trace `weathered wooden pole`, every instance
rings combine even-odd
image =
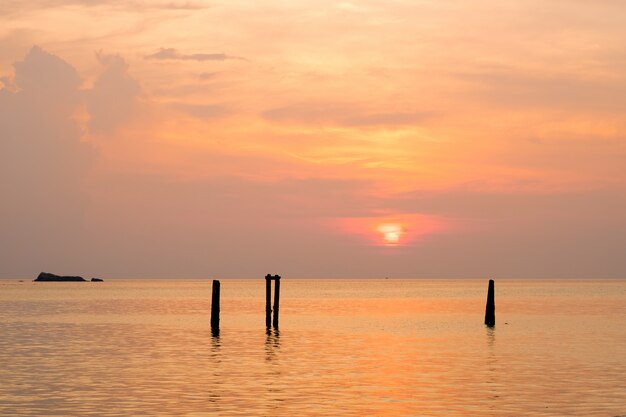
[[[271,311],[272,313],[271,304],[271,284],[272,276],[268,273],[265,278],[266,280],[266,328],[270,328],[271,326]]]
[[[489,280],[488,294],[487,299],[485,317],[485,325],[491,327],[495,326],[495,307],[494,280]]]
[[[213,332],[219,332],[220,310],[220,280],[213,280],[212,289],[211,317],[211,328]]]
[[[274,301],[274,307],[273,326],[274,328],[278,328],[279,315],[279,309],[280,287],[280,276],[275,274],[274,278],[275,282]]]

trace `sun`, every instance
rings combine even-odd
[[[404,231],[402,225],[395,223],[385,223],[381,224],[377,227],[377,231],[381,233],[383,238],[383,241],[386,246],[393,246],[398,245],[401,239],[402,235]]]

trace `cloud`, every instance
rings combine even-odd
[[[215,78],[221,73],[219,72],[216,71],[212,72],[203,72],[199,74],[198,73],[198,78],[202,80],[210,80]]]
[[[77,105],[80,99],[79,88],[81,81],[77,71],[69,64],[56,56],[43,51],[40,47],[34,46],[23,61],[14,63],[15,74],[12,81],[25,99],[32,100],[38,108],[49,108],[49,111],[55,111],[66,112]]]
[[[28,265],[34,273],[47,266],[59,265],[53,260],[62,253],[72,252],[80,243],[82,220],[86,200],[84,180],[97,156],[93,147],[82,138],[80,127],[74,119],[75,112],[80,104],[80,78],[74,68],[60,58],[34,46],[22,61],[15,63],[15,73],[12,81],[17,91],[0,90],[0,193],[2,200],[0,207],[0,245],[3,249],[0,254],[0,263],[7,266],[3,272],[11,273],[13,267]]]
[[[75,68],[59,57],[35,46],[27,54],[24,59],[14,64],[14,75],[3,79],[4,88],[0,88],[0,193],[2,201],[0,205],[0,246],[4,249],[0,253],[0,264],[6,265],[2,273],[22,276],[45,270],[54,270],[60,273],[70,273],[84,261],[87,222],[85,220],[90,199],[88,182],[99,156],[78,116],[85,103],[90,114],[89,127],[93,132],[106,134],[112,132],[132,116],[139,87],[137,82],[128,75],[128,66],[120,56],[99,54],[98,58],[103,68],[92,89],[81,90],[82,80]]]
[[[128,66],[124,59],[118,55],[97,54],[98,60],[103,67],[103,71],[95,82],[93,88],[86,93],[87,99],[87,107],[91,117],[89,127],[93,132],[107,134],[112,132],[132,117],[137,105],[138,96],[140,92],[139,83],[128,74]]]
[[[34,10],[38,10],[68,6],[89,8],[106,7],[110,8],[141,12],[145,12],[145,10],[202,10],[210,7],[206,1],[166,1],[144,0],[39,0],[30,0],[26,2],[21,0],[4,0],[0,5],[0,14],[13,15],[28,12]]]
[[[229,55],[222,53],[205,53],[183,54],[173,48],[161,48],[156,52],[146,56],[146,59],[159,60],[171,60],[194,61],[202,62],[207,61],[243,60],[245,60],[245,58]]]
[[[175,179],[165,173],[149,175],[123,174],[109,177],[94,185],[96,192],[104,194],[98,205],[101,218],[97,219],[98,239],[93,258],[100,259],[106,257],[109,261],[103,264],[106,273],[115,276],[173,277],[177,276],[202,277],[208,269],[214,274],[227,277],[251,277],[277,264],[285,274],[312,276],[320,273],[337,274],[336,267],[347,269],[351,263],[347,263],[345,257],[353,248],[341,247],[345,242],[338,233],[319,221],[321,216],[357,216],[367,213],[366,203],[359,198],[368,184],[359,180],[314,178],[267,181],[253,180],[230,175],[197,180]],[[212,159],[205,157],[205,163],[210,164]],[[223,156],[215,155],[216,160]]]
[[[383,197],[371,194],[373,182],[346,178],[282,178],[270,182],[232,176],[220,176],[195,180],[176,179],[163,175],[123,175],[98,185],[111,195],[101,202],[101,211],[108,219],[99,223],[113,229],[99,233],[107,243],[105,250],[112,260],[107,267],[113,275],[177,276],[179,266],[183,265],[188,276],[202,276],[206,268],[223,276],[253,276],[260,270],[277,264],[288,274],[302,276],[370,276],[375,275],[473,277],[494,275],[520,278],[563,277],[575,278],[618,277],[626,270],[626,261],[621,253],[626,241],[626,224],[622,216],[626,207],[626,194],[605,190],[551,193],[480,192],[470,187],[408,193]],[[452,232],[435,231],[422,240],[394,249],[388,262],[357,233],[346,234],[338,225],[350,219],[361,225],[356,232],[371,233],[366,226],[386,219],[411,220],[404,225],[408,235],[419,234],[437,225],[429,224],[429,218],[451,223]],[[223,158],[223,154],[202,159],[208,164]],[[227,164],[237,165],[236,159],[228,159]],[[157,258],[163,261],[155,264],[149,260]],[[237,262],[243,255],[245,262]]]
[[[475,276],[496,275],[520,278],[560,277],[565,278],[623,278],[626,267],[626,261],[620,252],[626,243],[626,224],[623,214],[626,209],[626,193],[623,187],[549,193],[483,192],[462,188],[437,191],[416,191],[387,201],[388,205],[400,211],[434,213],[458,219],[465,225],[465,232],[461,231],[423,249],[415,261],[423,261],[424,274],[433,273],[451,276]]]
[[[508,68],[493,68],[479,71],[452,74],[454,77],[470,83],[476,98],[500,106],[505,106],[515,108],[547,108],[575,110],[587,112],[623,112],[626,108],[626,79],[620,75],[619,78],[605,78],[599,77],[591,78],[569,73],[561,74],[544,74],[530,73]]]
[[[143,7],[168,10],[202,10],[211,7],[204,2],[198,1],[194,2],[190,1],[168,1],[170,2],[156,3],[152,2],[140,4]]]
[[[174,109],[182,112],[197,118],[204,119],[214,119],[222,116],[228,113],[227,108],[221,105],[200,104],[182,103],[176,103],[169,105]]]
[[[421,125],[435,115],[430,112],[402,112],[372,113],[354,105],[331,103],[314,103],[299,103],[271,109],[261,113],[264,118],[273,122],[292,123],[323,123],[351,127],[399,127],[415,125]]]
[[[429,119],[434,115],[430,112],[392,112],[390,113],[369,113],[347,117],[341,121],[342,125],[359,127],[384,126],[390,127],[397,126],[421,125]]]
[[[3,76],[5,77],[0,77],[0,87],[4,88],[8,90],[12,90],[14,89],[14,85],[12,79],[9,77]]]

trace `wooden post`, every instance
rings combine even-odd
[[[271,325],[271,311],[272,313],[271,304],[271,282],[272,276],[268,273],[265,278],[266,280],[266,328],[270,329]]]
[[[487,299],[485,317],[485,325],[491,327],[495,326],[495,299],[494,280],[489,280],[488,294]]]
[[[220,280],[213,280],[212,289],[211,319],[211,328],[213,332],[219,331],[219,325],[220,317],[219,319],[220,311]]]
[[[278,327],[279,313],[279,309],[280,287],[280,278],[279,274],[274,276],[275,283],[274,304],[274,308],[273,327],[277,329]]]

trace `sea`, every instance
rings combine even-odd
[[[0,416],[508,416],[626,416],[626,280],[495,280],[496,325],[492,329],[484,325],[488,280],[367,279],[281,279],[279,328],[265,328],[265,279],[221,279],[220,334],[210,328],[212,280],[108,280],[104,282],[62,283],[0,280]]]

